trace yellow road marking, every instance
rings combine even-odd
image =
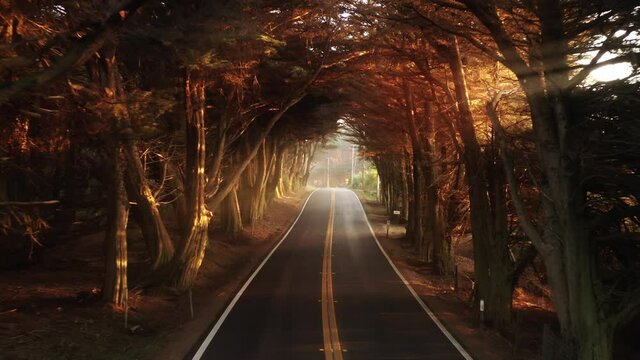
[[[332,280],[332,271],[331,267],[333,230],[335,215],[335,190],[331,191],[331,200],[329,218],[326,235],[323,260],[322,281],[322,317],[325,360],[343,360],[342,350],[339,339],[338,330],[335,314]]]

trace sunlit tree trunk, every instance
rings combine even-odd
[[[277,187],[277,191],[279,195],[280,196],[284,196],[286,195],[285,184],[286,180],[285,167],[289,154],[288,155],[289,151],[285,149],[285,150],[282,151],[280,159],[281,164],[279,165],[280,167],[281,168],[276,170],[280,172],[279,177],[279,179]]]
[[[125,166],[124,162],[125,154],[122,138],[126,128],[123,109],[118,105],[118,85],[115,64],[115,49],[112,45],[103,52],[99,66],[95,68],[96,79],[109,91],[105,91],[107,98],[113,102],[112,113],[111,139],[107,151],[108,155],[107,164],[108,183],[107,210],[107,227],[105,235],[105,275],[102,290],[103,299],[112,303],[117,306],[124,304],[126,293],[128,287],[127,276],[128,255],[127,250],[127,229],[129,210],[129,203],[124,180],[125,172]]]
[[[293,181],[293,190],[298,191],[303,184],[304,179],[305,163],[305,150],[301,143],[296,143],[296,160],[294,168]]]
[[[191,287],[194,283],[203,260],[208,240],[208,227],[211,217],[211,213],[207,208],[205,201],[206,178],[205,173],[206,150],[205,145],[205,84],[203,79],[198,76],[192,76],[190,71],[186,69],[184,89],[185,90],[186,142],[185,191],[185,198],[187,205],[188,220],[184,237],[173,260],[172,282],[178,288],[183,290]]]
[[[127,166],[127,190],[133,200],[136,204],[134,211],[136,220],[140,226],[144,238],[150,253],[152,262],[152,267],[156,268],[169,262],[173,256],[174,252],[174,247],[170,236],[159,211],[159,207],[147,181],[146,176],[139,157],[139,152],[135,143],[130,142],[124,146]]]
[[[287,158],[289,162],[286,167],[285,172],[284,192],[287,194],[294,192],[296,188],[296,174],[297,166],[299,159],[299,150],[298,146],[294,146],[289,149],[288,156]]]
[[[263,142],[262,146],[254,160],[253,164],[245,171],[246,181],[242,183],[246,186],[243,189],[243,203],[240,209],[244,209],[243,213],[245,221],[252,226],[262,217],[264,208],[266,180],[268,179],[268,168],[269,166],[267,157],[266,144]]]
[[[107,227],[105,241],[105,274],[102,292],[103,299],[112,303],[117,306],[124,304],[127,286],[127,241],[128,201],[123,178],[123,149],[119,141],[115,141],[109,152],[108,166],[110,175],[108,189],[107,204]]]
[[[280,193],[279,185],[281,182],[283,170],[283,160],[284,152],[283,147],[279,145],[277,141],[272,141],[272,156],[274,157],[273,162],[274,160],[273,168],[270,175],[267,186],[267,202],[271,202],[275,198],[280,198],[283,194]]]
[[[286,195],[291,193],[293,185],[292,183],[291,172],[292,167],[295,160],[295,155],[296,157],[295,151],[292,147],[288,147],[286,154],[286,160],[283,166],[283,177],[282,186],[283,194]]]
[[[254,194],[254,199],[253,204],[255,208],[254,213],[257,221],[263,218],[266,202],[266,187],[271,165],[269,153],[267,150],[267,144],[265,140],[262,147],[262,151],[257,155],[258,165],[256,183],[256,191]]]

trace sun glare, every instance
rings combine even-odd
[[[623,79],[629,76],[633,73],[633,68],[631,64],[627,62],[620,63],[614,64],[604,66],[596,69],[591,72],[590,76],[594,81],[601,82],[606,82],[618,80]],[[602,58],[601,61],[606,61],[616,57],[616,55],[610,53],[606,53]]]
[[[627,78],[633,74],[634,69],[631,63],[622,61],[596,68],[590,72],[587,82],[608,82]],[[634,31],[630,33],[620,31],[614,36],[619,37],[624,37],[624,41],[627,45],[640,46],[640,37],[638,33]],[[599,60],[598,63],[606,62],[620,56],[620,54],[610,52],[606,52]],[[597,51],[592,51],[587,53],[585,57],[578,63],[585,65],[590,63],[597,53]],[[599,38],[594,42],[597,44],[601,44],[604,42],[604,38]]]

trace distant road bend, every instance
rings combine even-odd
[[[408,285],[386,255],[374,235],[361,203],[352,191],[343,189],[321,189],[312,193],[289,231],[247,281],[205,337],[194,349],[191,358],[195,360],[204,359],[228,360],[263,359],[369,360],[380,359],[472,359],[442,325]]]

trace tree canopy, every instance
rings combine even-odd
[[[210,227],[219,223],[231,237],[263,216],[270,201],[305,186],[316,148],[340,128],[378,168],[383,198],[389,212],[401,208],[413,250],[444,276],[453,272],[456,240],[468,230],[473,238],[475,301],[486,300],[488,322],[503,331],[511,326],[513,292],[523,271],[534,263],[542,263],[564,340],[580,359],[611,359],[614,355],[613,334],[640,313],[639,104],[639,7],[636,1],[481,0],[343,1],[284,1],[0,0],[0,244],[5,250],[0,265],[10,268],[28,263],[34,252],[99,229],[104,232],[106,253],[103,298],[119,306],[124,302],[127,285],[127,230],[132,222],[141,229],[150,263],[140,282],[153,286],[164,284],[185,290],[193,286],[204,257]],[[594,72],[619,70],[612,81],[599,81]]]

